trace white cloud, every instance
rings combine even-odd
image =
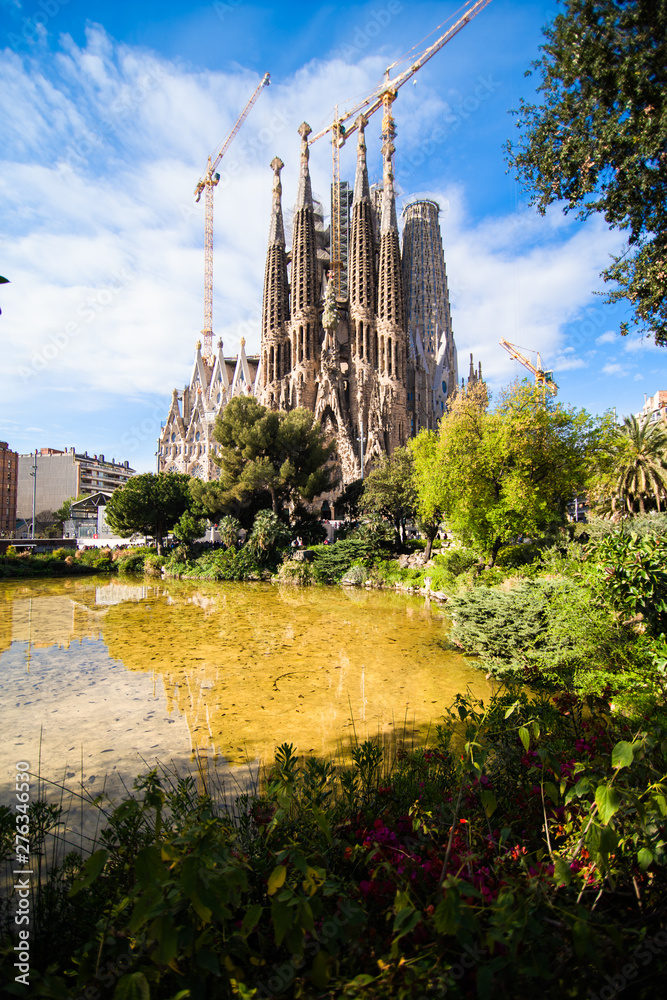
[[[624,376],[628,374],[627,370],[621,365],[617,363],[608,363],[603,366],[602,371],[604,374],[611,375],[624,375]]]
[[[574,370],[588,367],[588,363],[582,358],[575,357],[569,354],[562,354],[553,359],[553,367],[555,372],[562,372],[570,370]]]
[[[644,380],[644,376],[642,374],[638,373],[634,376],[634,381],[640,381]]]
[[[596,338],[596,344],[605,344],[614,343],[617,339],[617,334],[613,331],[609,330],[604,333],[600,336]]]
[[[473,226],[466,216],[464,194],[456,188],[444,191],[451,209],[442,227],[453,317],[454,333],[462,359],[471,351],[484,359],[485,376],[496,384],[524,374],[524,369],[497,345],[501,337],[522,347],[534,364],[539,350],[544,367],[553,367],[555,372],[585,367],[587,363],[579,357],[569,358],[588,338],[574,336],[575,346],[566,342],[565,327],[579,320],[583,309],[587,306],[610,248],[610,234],[600,219],[592,219],[583,227],[563,222],[561,214],[552,210],[540,221],[543,228],[540,244],[514,229],[511,218],[490,219]]]

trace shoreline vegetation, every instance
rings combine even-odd
[[[62,807],[37,798],[27,812],[35,877],[30,886],[30,989],[15,981],[12,918],[17,905],[16,891],[2,896],[3,943],[0,958],[9,995],[90,1000],[299,997],[304,998],[530,998],[538,988],[545,997],[613,997],[630,985],[632,998],[655,997],[667,971],[667,935],[664,918],[667,719],[661,710],[646,717],[614,712],[606,701],[502,687],[487,704],[459,694],[425,747],[372,740],[352,746],[352,766],[299,755],[291,744],[277,747],[274,761],[254,787],[233,800],[211,784],[204,768],[196,779],[156,769],[142,775],[121,802],[87,801],[99,811],[99,835],[86,858],[68,842]],[[14,815],[0,809],[2,856],[12,885]]]
[[[426,746],[370,741],[352,747],[352,765],[306,757],[285,743],[255,789],[231,801],[206,782],[155,771],[142,775],[122,803],[99,803],[101,835],[89,854],[63,849],[32,891],[31,996],[96,1000],[292,997],[319,998],[508,997],[614,997],[630,986],[632,997],[653,997],[667,970],[665,907],[667,847],[667,514],[633,518],[630,530],[598,519],[500,549],[494,566],[481,569],[475,552],[462,548],[437,549],[426,566],[418,544],[392,560],[391,545],[378,525],[368,525],[336,543],[294,550],[269,516],[241,547],[179,546],[164,557],[150,550],[88,551],[62,559],[66,572],[144,572],[155,578],[261,580],[304,585],[320,583],[437,591],[447,598],[454,642],[501,685],[486,705],[462,693],[451,708],[438,706],[435,735]],[[28,808],[38,856],[65,822],[57,807],[39,799]],[[13,976],[12,890],[3,897],[3,962],[13,995],[28,995]],[[0,814],[4,858],[11,865],[15,816],[6,807]],[[9,555],[1,562],[27,570],[33,561],[58,559]]]

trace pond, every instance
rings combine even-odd
[[[470,686],[477,695],[488,696],[489,683],[447,644],[447,620],[439,606],[420,597],[358,589],[277,587],[272,585],[181,581],[165,582],[139,578],[110,582],[108,577],[64,580],[0,583],[0,709],[3,721],[2,784],[21,758],[52,781],[76,780],[95,792],[110,778],[131,780],[158,760],[187,765],[196,751],[232,767],[271,760],[276,745],[291,741],[300,752],[329,755],[348,751],[351,738],[423,739],[457,694]]]

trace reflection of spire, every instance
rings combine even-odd
[[[26,653],[26,673],[30,672],[31,651],[32,641],[32,598],[29,598],[28,625],[28,645]]]

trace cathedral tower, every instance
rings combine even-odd
[[[307,407],[314,410],[316,398],[316,373],[319,357],[319,308],[318,265],[313,204],[309,166],[309,154],[308,137],[312,130],[305,121],[299,128],[301,139],[300,172],[298,194],[294,212],[291,269],[291,317],[290,328],[292,375],[291,405]]]
[[[420,200],[411,203],[404,209],[403,252],[403,274],[406,297],[408,349],[410,368],[408,379],[408,407],[411,424],[411,433],[417,434],[422,427],[434,428],[445,410],[447,395],[456,390],[458,381],[457,354],[452,329],[446,269],[438,220],[440,209],[436,201]]]
[[[369,426],[369,412],[377,358],[375,353],[376,337],[376,301],[377,283],[375,269],[375,243],[373,227],[373,217],[367,169],[365,134],[366,118],[362,115],[358,120],[357,160],[353,201],[348,271],[350,342],[350,412],[356,439],[362,431],[365,439]]]
[[[385,437],[383,450],[389,453],[405,443],[409,434],[406,415],[406,403],[407,349],[400,245],[396,214],[393,164],[392,159],[395,149],[391,140],[383,142],[383,184],[378,283],[377,326],[374,350],[377,366],[380,395],[380,417]]]
[[[261,339],[261,375],[259,393],[262,404],[274,409],[285,408],[286,402],[288,377],[292,369],[291,346],[289,334],[289,290],[281,198],[282,191],[280,173],[285,164],[276,156],[270,164],[274,174],[272,208],[264,281]]]

